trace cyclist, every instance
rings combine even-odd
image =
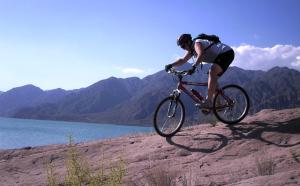
[[[209,71],[208,84],[208,95],[205,101],[202,105],[202,109],[203,113],[209,113],[212,107],[212,102],[215,91],[218,85],[218,79],[227,69],[232,62],[234,58],[234,52],[232,48],[227,45],[220,42],[216,43],[212,41],[204,39],[195,39],[193,40],[190,34],[182,34],[177,40],[177,45],[186,51],[185,55],[174,62],[165,66],[165,70],[168,71],[173,67],[180,66],[187,62],[193,57],[195,57],[195,62],[192,66],[188,73],[188,74],[192,75],[195,71],[198,65],[203,61],[207,63],[213,63]]]

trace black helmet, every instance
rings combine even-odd
[[[190,43],[188,42],[192,41],[192,39],[191,34],[184,34],[180,35],[180,36],[177,40],[177,45],[182,47],[185,43]]]

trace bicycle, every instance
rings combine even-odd
[[[184,85],[201,86],[208,86],[208,83],[183,81],[184,76],[188,75],[188,71],[177,71],[172,67],[167,73],[172,73],[176,76],[178,80],[177,89],[173,90],[173,92],[159,103],[154,113],[153,123],[156,131],[160,136],[166,137],[170,137],[177,133],[181,128],[184,122],[185,118],[185,108],[183,103],[180,98],[182,92],[187,94],[196,103],[195,105],[200,108],[205,99],[199,92],[193,89],[190,91],[186,89]],[[218,120],[224,123],[229,124],[235,124],[243,120],[248,113],[250,104],[249,97],[247,93],[243,88],[239,86],[234,84],[230,84],[225,86],[221,88],[217,88],[213,101],[213,104],[211,109]]]

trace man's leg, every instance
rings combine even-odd
[[[216,88],[218,84],[217,79],[218,81],[218,74],[221,74],[223,71],[221,67],[217,64],[213,64],[211,67],[210,72],[209,70],[208,85],[208,101],[212,102],[213,96],[215,94]]]

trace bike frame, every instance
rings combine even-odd
[[[200,97],[198,97],[192,93],[192,91],[187,90],[184,85],[202,86],[206,86],[207,88],[208,84],[209,83],[196,82],[192,82],[184,81],[180,80],[177,85],[177,89],[181,91],[179,92],[183,92],[190,96],[195,102],[200,103],[203,101],[204,101],[204,99],[200,93],[199,94]]]
[[[180,93],[183,92],[190,96],[196,103],[200,103],[200,104],[204,101],[204,97],[200,94],[202,93],[196,92],[199,94],[197,95],[193,94],[192,91],[187,90],[184,85],[200,86],[204,86],[207,87],[208,85],[208,83],[207,82],[203,83],[204,82],[198,82],[182,81],[183,76],[181,75],[178,76],[179,81],[177,85],[177,89],[175,91]],[[230,98],[223,93],[222,89],[218,89],[217,87],[216,92],[220,92],[223,97],[227,100],[228,105],[224,105],[217,108],[220,108],[231,107],[234,103]]]

